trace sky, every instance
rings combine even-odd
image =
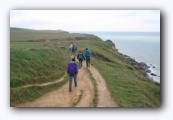
[[[57,30],[59,29],[67,31],[120,31],[141,32],[160,32],[160,10],[11,10],[10,13],[10,27],[24,28],[40,30]]]

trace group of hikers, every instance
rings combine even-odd
[[[77,49],[76,45],[72,42],[71,43],[69,48],[70,50],[70,55],[73,56],[71,61],[68,65],[67,70],[67,72],[69,76],[69,92],[73,91],[72,90],[72,82],[74,78],[74,84],[76,88],[77,86],[77,80],[78,68],[80,68],[82,67],[82,64],[83,60],[86,60],[86,65],[89,69],[90,67],[90,58],[92,55],[89,49],[87,47],[86,49],[82,54],[82,50],[79,50],[78,55],[77,53],[77,58],[79,62],[79,67],[77,65],[75,61]]]

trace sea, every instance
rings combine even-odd
[[[113,42],[118,50],[118,52],[129,56],[134,59],[138,62],[143,62],[147,64],[150,67],[151,73],[150,73],[148,73],[148,77],[154,81],[158,83],[160,83],[160,32],[111,32],[92,32],[86,31],[82,33],[84,33],[93,34],[101,38],[103,41],[110,40]],[[151,75],[152,72],[156,76]]]

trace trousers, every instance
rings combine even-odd
[[[90,67],[90,58],[86,58],[86,66],[89,67]]]
[[[72,91],[72,84],[74,78],[74,84],[76,88],[77,86],[77,74],[73,75],[75,76],[70,76],[69,74],[69,91]]]
[[[82,66],[82,60],[79,60],[79,68],[83,67]]]

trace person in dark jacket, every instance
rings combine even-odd
[[[82,61],[86,59],[85,58],[83,54],[82,55],[82,51],[79,51],[78,56],[77,54],[77,58],[79,62],[79,68],[83,67],[82,66]]]
[[[75,61],[75,58],[72,58],[72,61],[68,64],[67,71],[67,72],[69,76],[69,92],[73,91],[72,90],[72,80],[74,77],[74,83],[76,88],[77,86],[77,79],[78,69],[77,65]]]
[[[87,47],[85,51],[84,50],[84,55],[86,59],[86,66],[89,67],[90,67],[90,58],[92,55],[90,51],[90,49],[89,51]]]

